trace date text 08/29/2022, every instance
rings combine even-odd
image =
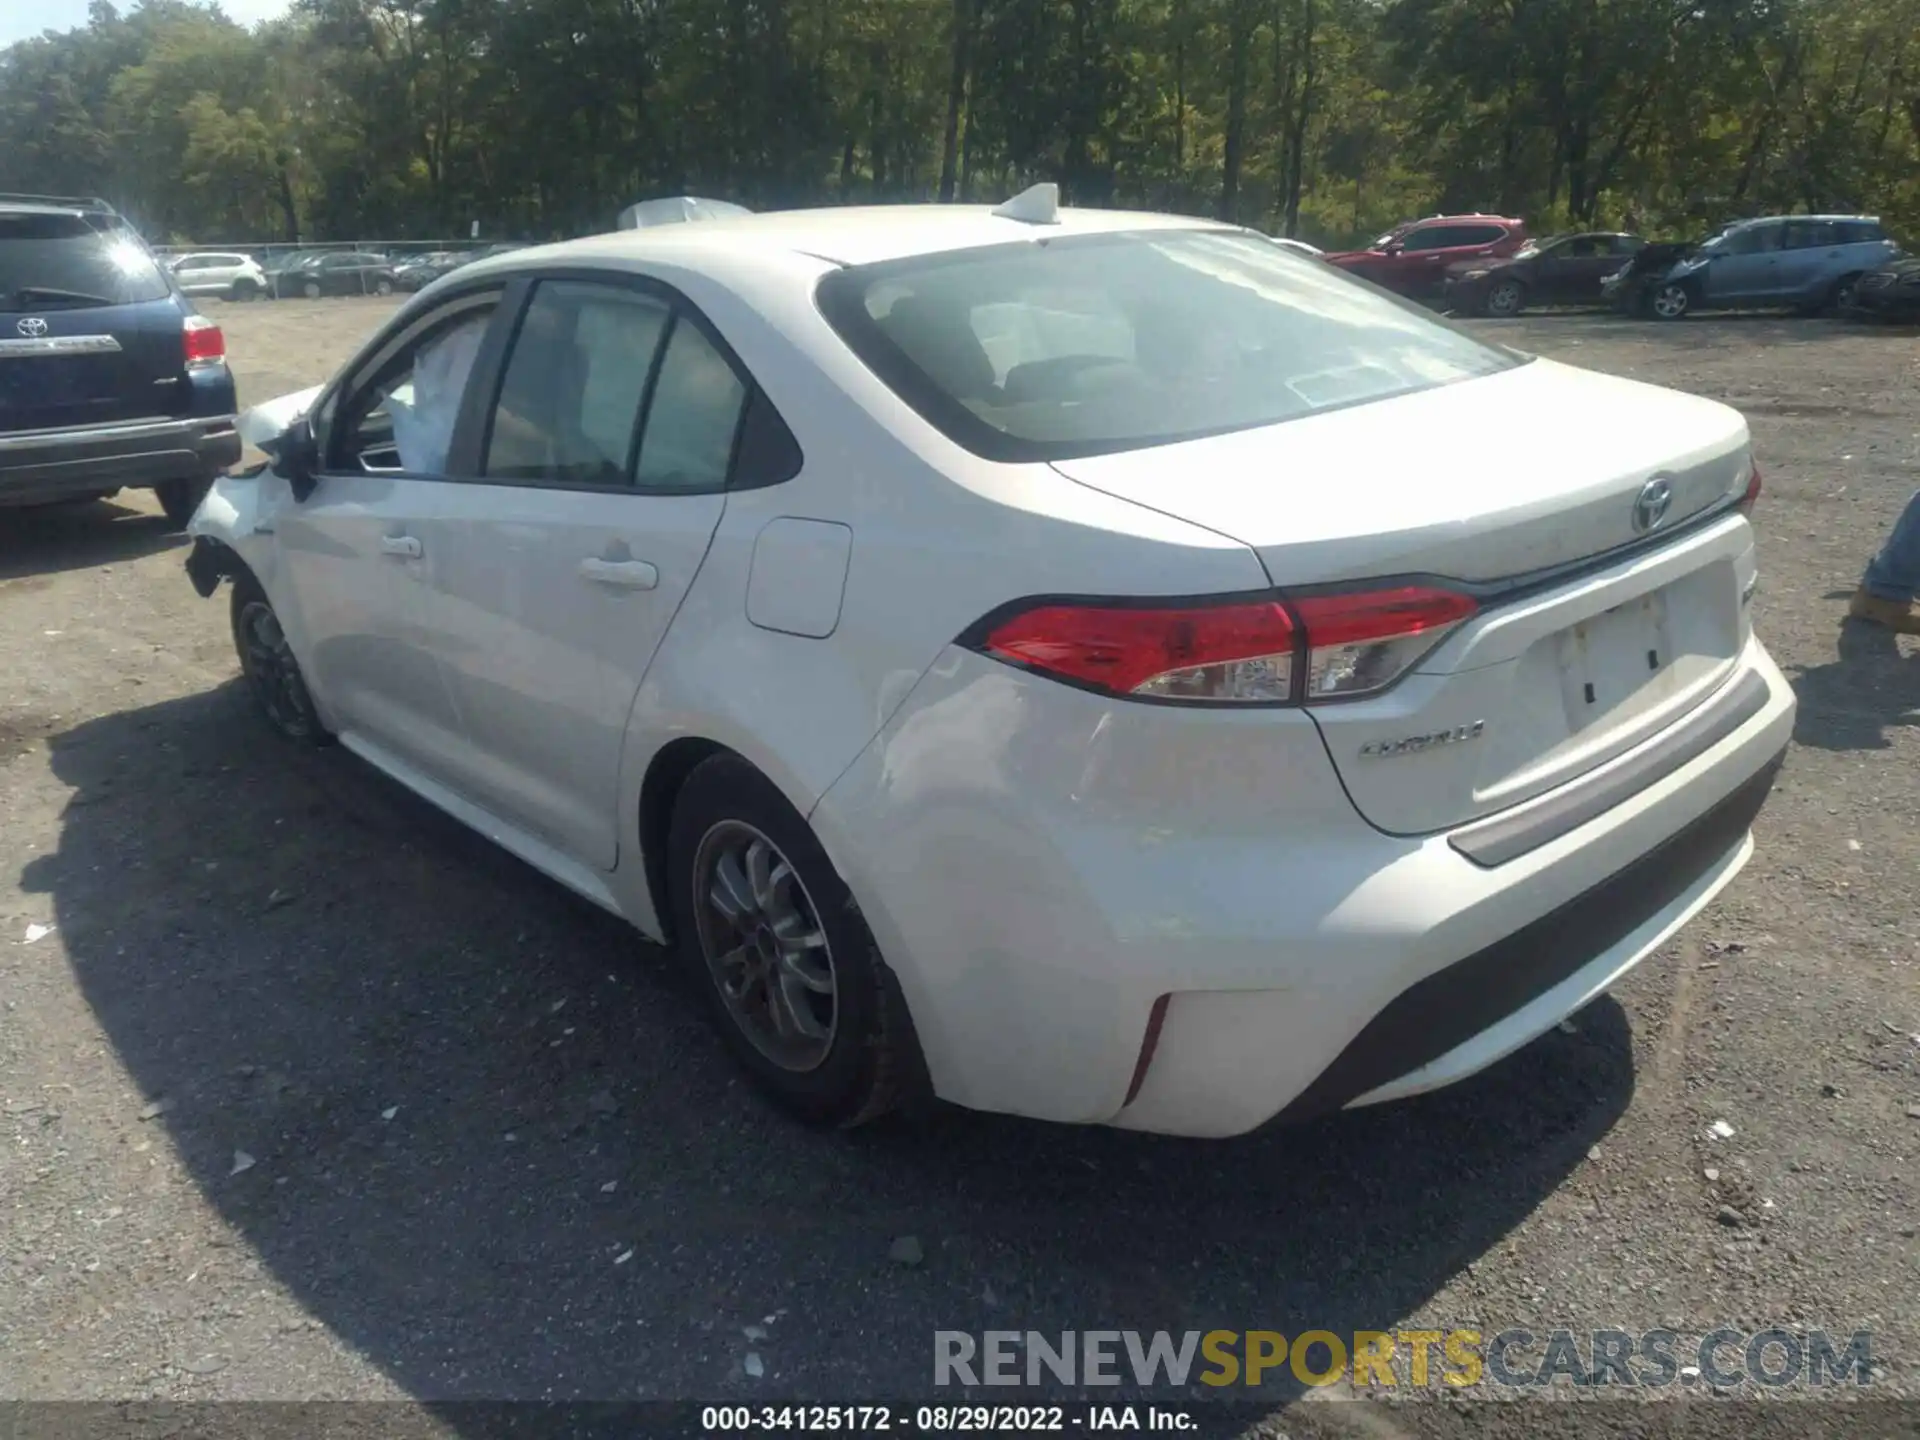
[[[955,1405],[888,1406],[888,1405],[705,1406],[701,1415],[701,1430],[710,1434],[877,1432],[912,1434],[969,1433],[995,1435],[1017,1432],[1052,1433],[1125,1431],[1181,1432],[1193,1429],[1196,1422],[1185,1410],[1158,1406],[1121,1404]]]

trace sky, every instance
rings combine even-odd
[[[89,0],[0,0],[0,48],[48,29],[65,30],[81,27],[87,23]],[[288,7],[288,0],[222,0],[221,7],[230,18],[247,25],[283,14]],[[133,7],[124,0],[120,0],[122,10]]]

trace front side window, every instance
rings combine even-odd
[[[659,348],[673,315],[668,304],[647,294],[590,282],[546,281],[537,287],[515,337],[491,423],[482,473],[488,477],[566,485],[625,486],[643,402]]]
[[[1406,236],[1403,249],[1410,252],[1447,248],[1462,243],[1455,237],[1460,233],[1458,227],[1444,226],[1436,226],[1412,230]]]
[[[354,390],[341,412],[344,423],[336,432],[330,416],[315,416],[315,433],[329,449],[332,469],[370,473],[400,472],[433,478],[447,473],[453,435],[469,381],[498,300],[490,295],[467,300],[425,326]]]
[[[818,294],[823,313],[850,348],[928,421],[976,454],[1003,460],[1055,459],[1144,447],[1283,421],[1493,373],[1525,362],[1510,351],[1488,346],[1420,309],[1356,283],[1331,267],[1303,265],[1264,241],[1240,232],[1191,230],[1095,235],[948,253],[844,269],[824,279]]]
[[[131,233],[119,225],[96,216],[28,211],[0,215],[0,312],[55,309],[75,309],[153,301],[170,294],[170,283],[156,260]]]
[[[1710,242],[1716,252],[1736,256],[1768,253],[1780,250],[1784,227],[1776,224],[1750,227],[1725,233],[1717,242]]]

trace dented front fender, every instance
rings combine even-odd
[[[188,576],[198,594],[210,597],[222,578],[231,578],[243,569],[251,571],[265,586],[273,569],[272,532],[278,497],[286,492],[285,482],[263,464],[241,474],[222,477],[212,485],[186,529],[193,542],[186,563]]]

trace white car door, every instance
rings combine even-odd
[[[429,622],[465,725],[466,745],[450,783],[497,816],[590,866],[611,870],[617,861],[617,782],[623,735],[640,680],[702,563],[723,510],[731,454],[747,390],[698,317],[674,296],[635,277],[590,274],[540,277],[526,284],[521,318],[502,364],[496,402],[483,428],[477,478],[451,485],[422,538],[434,560]]]
[[[322,466],[309,496],[281,510],[275,520],[283,593],[272,597],[283,614],[291,612],[307,680],[344,740],[362,742],[419,769],[438,772],[466,740],[437,656],[424,642],[423,601],[439,558],[422,544],[424,524],[446,492],[454,423],[478,347],[457,342],[486,332],[501,299],[498,285],[453,296],[376,343],[313,417]],[[422,358],[451,352],[465,355],[465,366],[432,366],[433,394],[418,394]]]

